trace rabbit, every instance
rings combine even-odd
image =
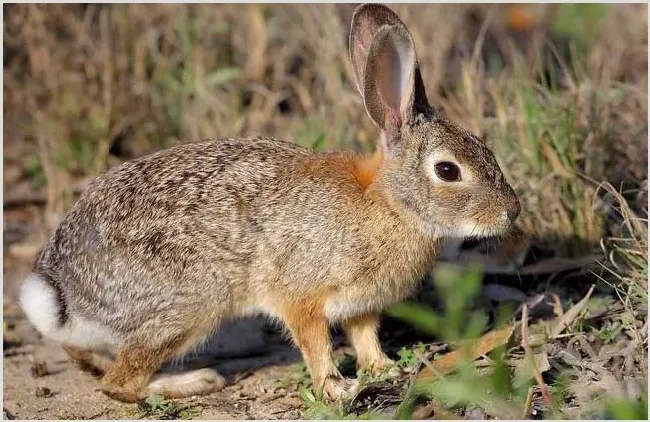
[[[42,335],[58,342],[81,367],[102,374],[101,389],[108,397],[133,403],[153,392],[172,398],[211,393],[226,385],[224,377],[209,368],[183,373],[159,373],[161,366],[194,350],[227,319],[263,314],[282,321],[306,362],[315,389],[332,401],[353,394],[358,384],[341,376],[331,356],[330,325],[341,324],[355,350],[358,367],[375,372],[388,369],[392,362],[381,349],[377,332],[380,311],[411,294],[434,262],[442,239],[502,235],[521,213],[519,201],[489,149],[477,137],[442,117],[428,102],[410,32],[394,12],[383,5],[365,4],[356,9],[351,22],[350,53],[356,80],[367,114],[380,131],[376,152],[370,156],[354,152],[315,152],[289,142],[264,137],[232,138],[184,144],[127,162],[104,173],[87,187],[42,248],[21,290],[20,300],[27,317]]]

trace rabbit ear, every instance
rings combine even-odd
[[[363,93],[365,107],[369,115],[376,125],[381,129],[391,138],[397,137],[403,124],[409,120],[413,114],[415,83],[415,52],[411,37],[403,27],[393,25],[382,27],[375,36],[370,49],[364,71]]]
[[[364,70],[370,47],[375,36],[381,27],[385,25],[398,25],[402,23],[396,14],[390,9],[382,5],[370,4],[365,4],[358,6],[353,15],[350,32],[349,43],[349,49],[354,70],[357,87],[363,96]]]
[[[391,30],[397,34],[393,39],[408,39],[408,42],[400,41],[395,44],[402,49],[408,49],[412,50],[413,72],[413,95],[412,104],[413,108],[424,111],[430,109],[416,57],[412,39],[408,29],[394,12],[387,7],[375,4],[363,4],[355,10],[352,20],[349,43],[350,53],[358,89],[364,98],[364,103],[367,103],[366,99],[367,63],[371,48],[381,28],[387,25],[395,27]],[[375,123],[380,124],[372,115],[371,117]]]

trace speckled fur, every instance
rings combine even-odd
[[[133,401],[145,396],[147,381],[164,361],[186,354],[216,329],[222,319],[263,312],[284,321],[304,356],[316,385],[333,398],[351,388],[331,362],[328,325],[342,321],[354,343],[369,351],[361,351],[363,365],[384,365],[387,361],[376,340],[377,314],[387,305],[407,297],[434,261],[440,238],[454,233],[459,218],[470,219],[485,232],[503,230],[495,221],[505,207],[518,210],[518,203],[490,151],[475,137],[442,118],[432,108],[423,106],[424,91],[417,91],[415,106],[410,109],[398,131],[381,125],[383,141],[374,158],[346,152],[316,153],[294,144],[267,138],[225,139],[181,145],[123,164],[95,180],[84,192],[45,245],[34,266],[34,274],[57,293],[60,330],[76,321],[89,321],[106,330],[109,345],[84,344],[85,350],[109,352],[117,359],[105,374],[103,391],[119,400]],[[427,169],[429,157],[439,150],[451,155],[472,178],[471,183],[433,184]],[[67,347],[78,347],[69,335],[56,337]],[[170,397],[183,394],[171,391]]]
[[[360,291],[370,298],[388,296],[388,302],[403,297],[402,279],[418,279],[430,262],[434,244],[415,228],[404,225],[401,216],[387,205],[377,189],[364,191],[354,178],[354,154],[315,154],[292,144],[257,137],[189,144],[167,150],[127,163],[99,178],[83,194],[50,239],[35,264],[36,272],[58,283],[68,312],[110,326],[126,340],[157,328],[162,320],[166,331],[188,332],[187,318],[210,331],[219,317],[242,315],[266,308],[276,309],[276,303],[294,297],[299,300],[313,290],[328,288],[337,293],[353,280],[365,280]]]

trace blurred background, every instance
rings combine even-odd
[[[354,81],[346,43],[354,4],[320,5],[48,4],[3,5],[4,123],[3,127],[4,253],[5,294],[16,290],[6,281],[26,272],[40,246],[90,179],[129,159],[185,142],[241,135],[263,135],[283,138],[319,150],[346,149],[372,152],[379,133],[366,114]],[[603,259],[604,277],[631,307],[645,306],[645,313],[637,314],[647,360],[647,297],[648,49],[647,4],[409,5],[392,6],[412,32],[429,100],[439,111],[487,141],[522,201],[521,227],[556,256],[572,259],[595,253]]]
[[[54,226],[88,179],[121,162],[178,143],[208,138],[263,134],[287,139],[321,150],[340,148],[372,151],[377,137],[354,84],[347,43],[350,19],[355,5],[73,5],[24,5],[4,5],[4,207],[34,202],[45,206],[46,231]],[[525,203],[523,219],[539,234],[597,240],[603,232],[592,207],[597,183],[607,181],[624,190],[647,189],[647,14],[645,5],[430,5],[393,6],[412,31],[431,103],[449,117],[487,140]]]

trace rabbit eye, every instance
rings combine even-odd
[[[456,164],[449,162],[440,162],[435,164],[435,172],[437,176],[442,180],[448,182],[460,181],[460,170]]]

